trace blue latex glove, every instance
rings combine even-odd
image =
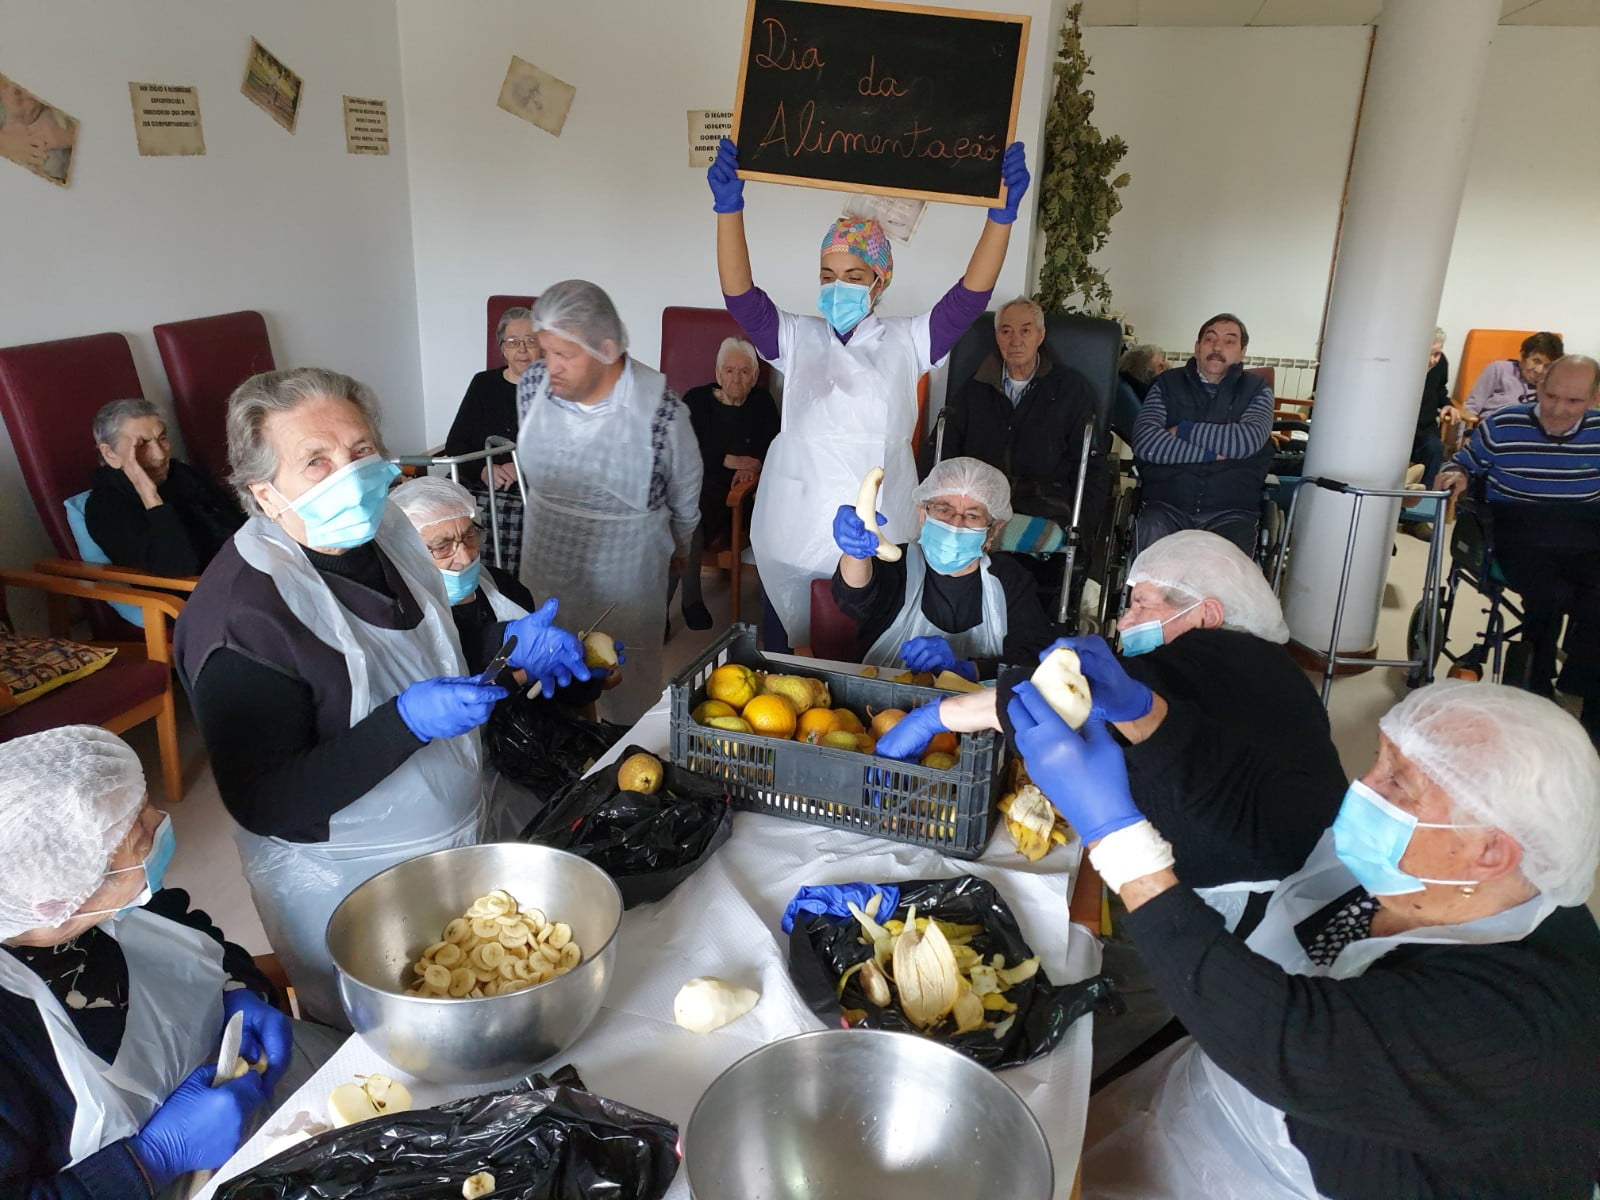
[[[880,924],[889,919],[899,904],[899,889],[893,885],[876,885],[858,882],[833,885],[806,886],[799,889],[786,908],[782,918],[781,927],[785,933],[791,932],[796,916],[801,912],[851,917],[847,904],[853,902],[864,911],[874,894],[881,894],[882,898],[875,917]]]
[[[988,218],[995,223],[1009,225],[1017,218],[1020,204],[1032,180],[1026,164],[1024,143],[1014,142],[1007,148],[1002,161],[1002,179],[1007,189],[1005,207],[988,209]]]
[[[265,1056],[268,1065],[263,1075],[269,1094],[273,1092],[289,1066],[293,1043],[292,1024],[288,1016],[260,999],[255,993],[243,987],[223,993],[224,1018],[231,1018],[236,1011],[244,1014],[240,1056],[253,1064]]]
[[[409,730],[423,742],[457,736],[475,729],[486,721],[494,704],[508,694],[503,687],[479,684],[476,677],[438,677],[420,681],[405,689],[398,697],[399,714]]]
[[[833,535],[836,544],[845,555],[859,559],[869,559],[875,557],[879,542],[878,536],[868,530],[851,505],[841,505],[836,513],[833,524]],[[886,524],[886,517],[881,513],[876,513],[877,523],[881,526]]]
[[[953,649],[946,638],[935,636],[925,636],[912,639],[902,644],[900,653],[903,662],[911,671],[937,674],[942,671],[949,670],[973,682],[977,681],[977,664],[970,660],[958,660]]]
[[[576,680],[589,681],[592,672],[584,665],[584,646],[575,635],[553,624],[558,608],[558,599],[552,596],[536,612],[507,623],[506,634],[516,636],[518,641],[509,665],[513,668],[523,670],[530,679],[537,679],[546,697]]]
[[[744,182],[736,174],[739,165],[736,147],[730,139],[723,137],[720,142],[715,160],[707,170],[707,181],[713,196],[713,210],[718,213],[733,213],[741,211],[744,206],[743,192]]]
[[[1016,748],[1023,756],[1029,777],[1076,830],[1086,847],[1108,834],[1145,819],[1131,798],[1123,752],[1100,719],[1092,716],[1078,733],[1065,724],[1029,681],[1015,686],[1006,711],[1014,728]]]
[[[914,709],[891,728],[876,744],[875,753],[879,756],[905,761],[919,760],[932,737],[940,732],[948,731],[939,714],[940,702],[934,701]]]
[[[264,1078],[249,1070],[243,1077],[211,1088],[216,1064],[207,1064],[193,1070],[165,1102],[160,1105],[137,1135],[130,1139],[130,1147],[160,1193],[184,1172],[219,1168],[234,1154],[247,1132],[249,1115],[269,1097],[270,1091]]]
[[[1135,721],[1149,714],[1153,704],[1153,695],[1150,688],[1127,674],[1118,658],[1104,639],[1096,635],[1059,639],[1040,655],[1040,661],[1058,647],[1068,647],[1078,654],[1080,669],[1089,683],[1092,700],[1091,713],[1106,721],[1115,722]]]

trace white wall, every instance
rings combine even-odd
[[[464,21],[459,7],[426,0],[399,0],[401,53],[404,66],[425,401],[429,436],[441,440],[471,374],[484,368],[484,300],[491,293],[536,293],[549,283],[575,276],[597,281],[616,299],[639,359],[658,361],[661,308],[674,304],[721,306],[714,259],[714,223],[703,169],[687,166],[686,110],[732,108],[745,9],[735,0],[674,0],[670,3],[571,3],[567,0],[479,0]],[[842,193],[753,182],[746,187],[746,221],[756,279],[783,307],[810,312],[815,304],[817,244],[843,199]],[[885,302],[887,310],[907,314],[927,308],[962,274],[984,218],[980,208],[933,204],[910,247],[897,247],[895,277]],[[560,139],[494,107],[511,54],[519,55],[575,86],[578,92]],[[1035,145],[1056,41],[1048,26],[1049,0],[962,0],[960,7],[1027,13],[1034,17],[1017,136]],[[999,292],[1023,291],[1030,218],[1018,222]]]
[[[62,189],[0,160],[0,207],[6,229],[0,251],[0,345],[119,330],[130,337],[146,397],[166,405],[168,388],[150,330],[154,324],[245,308],[263,310],[280,365],[326,364],[374,385],[386,407],[386,430],[396,446],[421,446],[418,349],[396,16],[391,0],[281,0],[272,4],[191,0],[143,0],[137,5],[78,0],[0,0],[0,70],[81,121],[70,189]],[[127,89],[130,81],[197,85],[207,152],[203,158],[141,158],[137,151]],[[239,93],[252,34],[302,77],[305,88],[296,132],[292,137]],[[0,435],[0,559],[13,566],[50,551],[4,431]],[[346,155],[341,101],[344,94],[389,100],[392,153],[387,157]],[[86,475],[93,452],[84,430]]]

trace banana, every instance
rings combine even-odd
[[[760,999],[760,992],[713,977],[703,976],[688,980],[679,990],[674,999],[673,1011],[675,1023],[692,1032],[707,1033],[730,1023],[751,1010]]]
[[[900,1005],[907,1018],[923,1029],[931,1028],[950,1013],[957,999],[960,973],[948,942],[937,923],[930,922],[919,929],[914,920],[916,910],[913,906],[905,928],[896,940],[892,958],[895,982],[900,994]]]
[[[548,921],[541,909],[522,910],[511,893],[498,889],[474,901],[464,914],[447,923],[441,939],[430,944],[410,969],[418,978],[406,993],[424,997],[473,998],[506,994],[530,987],[571,970],[582,962],[582,951],[574,939],[570,924]]]
[[[1034,671],[1031,680],[1038,691],[1067,725],[1074,730],[1079,729],[1089,717],[1092,703],[1088,683],[1082,673],[1077,653],[1067,647],[1059,647],[1051,652]]]
[[[465,1200],[477,1200],[492,1193],[496,1187],[495,1175],[485,1171],[476,1173],[470,1176],[462,1184],[462,1195]]]
[[[1058,816],[1050,802],[1036,786],[1030,783],[1001,799],[1000,806],[1007,830],[1021,854],[1030,861],[1037,861],[1049,851]]]
[[[879,465],[868,471],[861,484],[855,506],[855,510],[866,529],[878,538],[876,557],[887,562],[899,561],[902,553],[898,546],[885,541],[878,532],[876,503],[879,489],[884,476],[884,469]]]

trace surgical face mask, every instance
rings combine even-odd
[[[835,331],[841,334],[849,332],[871,311],[871,290],[869,286],[836,280],[822,286],[818,303],[818,311]]]
[[[1136,656],[1153,650],[1164,644],[1164,625],[1184,615],[1200,605],[1204,601],[1197,601],[1166,619],[1156,619],[1139,623],[1120,631],[1119,636],[1121,654],[1125,657]]]
[[[478,590],[481,567],[481,560],[475,560],[460,571],[442,569],[448,601],[453,606],[470,598]]]
[[[918,543],[929,566],[940,574],[951,575],[970,565],[981,556],[987,535],[987,529],[969,529],[955,527],[928,516],[923,523]]]
[[[151,851],[143,863],[130,868],[122,868],[107,872],[107,876],[141,869],[145,874],[145,884],[139,894],[127,904],[115,910],[96,910],[75,915],[81,917],[110,915],[115,920],[136,909],[143,907],[161,887],[165,872],[175,851],[175,836],[169,815],[163,812],[161,821],[153,834]]]
[[[1333,826],[1336,855],[1366,891],[1374,896],[1408,894],[1423,890],[1426,884],[1473,885],[1482,881],[1466,880],[1423,879],[1402,870],[1399,864],[1409,846],[1415,829],[1477,828],[1482,826],[1422,822],[1394,805],[1359,779],[1350,783]]]
[[[289,501],[274,485],[273,490],[284,505],[302,518],[306,528],[306,542],[315,548],[346,549],[366,544],[374,538],[382,518],[390,483],[401,473],[397,466],[377,455],[369,455],[358,459],[329,475],[294,501]]]

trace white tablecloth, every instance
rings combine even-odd
[[[779,929],[783,908],[801,885],[862,880],[878,882],[975,874],[997,884],[1053,982],[1075,982],[1098,970],[1099,945],[1087,931],[1068,922],[1067,903],[1081,847],[1075,841],[1032,865],[1016,854],[1003,834],[976,863],[946,858],[936,851],[754,813],[736,813],[732,836],[699,871],[664,900],[626,912],[620,930],[616,977],[600,1015],[579,1041],[545,1068],[573,1063],[593,1091],[686,1125],[699,1096],[721,1071],[765,1042],[824,1027],[798,996],[786,970],[787,937]],[[1046,1132],[1054,1161],[1057,1197],[1069,1196],[1081,1148],[1090,1079],[1092,1015],[1075,1022],[1055,1051],[1041,1060],[997,1073],[1028,1103]],[[248,1140],[199,1196],[209,1199],[217,1184],[262,1162],[283,1145],[280,1133],[302,1109],[322,1118],[328,1091],[358,1074],[382,1071],[407,1083],[418,1108],[507,1085],[440,1085],[412,1079],[388,1065],[357,1036],[352,1036],[327,1064]],[[752,1012],[709,1036],[687,1033],[672,1021],[672,999],[683,981],[698,974],[722,977],[760,990],[761,1000]],[[670,726],[665,696],[595,769],[631,742],[665,754]],[[688,1200],[687,1176],[681,1169],[667,1195],[670,1200]]]

